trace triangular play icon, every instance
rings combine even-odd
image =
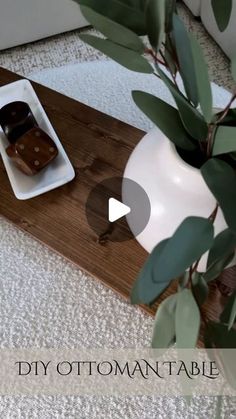
[[[110,198],[108,204],[108,216],[109,222],[114,222],[126,215],[130,213],[131,211],[130,207],[129,207],[121,202],[114,198]]]

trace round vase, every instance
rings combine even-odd
[[[200,170],[191,166],[182,159],[177,151],[175,146],[158,128],[154,128],[140,141],[132,153],[125,168],[124,177],[132,180],[138,183],[145,191],[149,198],[151,206],[151,213],[149,221],[145,229],[136,238],[142,247],[150,253],[157,244],[164,239],[171,237],[177,228],[187,216],[198,216],[208,218],[213,211],[216,205],[216,199],[210,191],[205,182],[201,174]],[[215,227],[215,235],[227,228],[222,212],[219,208],[214,225]],[[207,253],[202,258],[199,265],[199,270],[202,271],[206,270]]]

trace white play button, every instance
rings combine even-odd
[[[110,222],[114,222],[123,217],[131,212],[131,208],[114,198],[110,198],[108,202],[108,218]]]
[[[151,212],[151,207],[149,199],[143,188],[138,184],[130,179],[119,176],[105,179],[93,187],[90,192],[86,202],[86,215],[89,225],[97,237],[98,243],[104,245],[108,242],[124,242],[138,236],[147,227]],[[96,240],[92,235],[91,240]]]

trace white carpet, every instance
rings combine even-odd
[[[153,125],[136,106],[132,100],[131,94],[132,90],[142,90],[156,95],[160,97],[173,105],[174,102],[168,90],[161,81],[153,75],[142,74],[132,72],[111,61],[96,61],[92,62],[71,65],[49,70],[46,69],[38,73],[34,73],[29,76],[32,79],[51,88],[67,95],[112,116],[146,131],[148,131]],[[232,96],[229,92],[213,83],[214,107],[219,108],[225,106]]]
[[[152,326],[152,319],[120,298],[113,292],[22,232],[1,218],[0,223],[0,239],[1,243],[0,256],[0,347],[79,347],[139,347],[149,345]],[[104,397],[4,397],[0,398],[0,418],[27,418],[47,419],[51,418],[88,419],[114,419],[197,418],[215,418],[216,398],[196,398],[188,408],[183,398],[160,398],[156,397],[138,397],[126,398]],[[97,62],[44,71],[33,76],[34,79],[53,88],[144,129],[148,129],[151,125],[134,106],[130,97],[130,89],[141,89],[166,96],[166,91],[160,89],[158,81],[151,76],[144,76],[129,72],[113,63]],[[232,418],[236,417],[234,400],[224,398],[221,418]],[[228,93],[216,88],[216,107],[221,105],[224,98],[227,103]]]

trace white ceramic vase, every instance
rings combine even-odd
[[[196,216],[209,217],[216,205],[216,200],[208,188],[203,179],[199,169],[192,167],[183,160],[178,153],[173,143],[168,140],[165,136],[158,128],[154,128],[141,140],[132,153],[129,159],[124,173],[124,177],[129,178],[139,184],[146,192],[149,198],[151,206],[151,215],[148,223],[145,229],[136,238],[143,248],[150,253],[155,246],[161,241],[171,236],[183,220],[189,216]],[[227,226],[221,210],[219,210],[215,222],[215,235],[224,230]],[[199,265],[199,269],[204,271],[206,267],[207,254],[203,256]]]

